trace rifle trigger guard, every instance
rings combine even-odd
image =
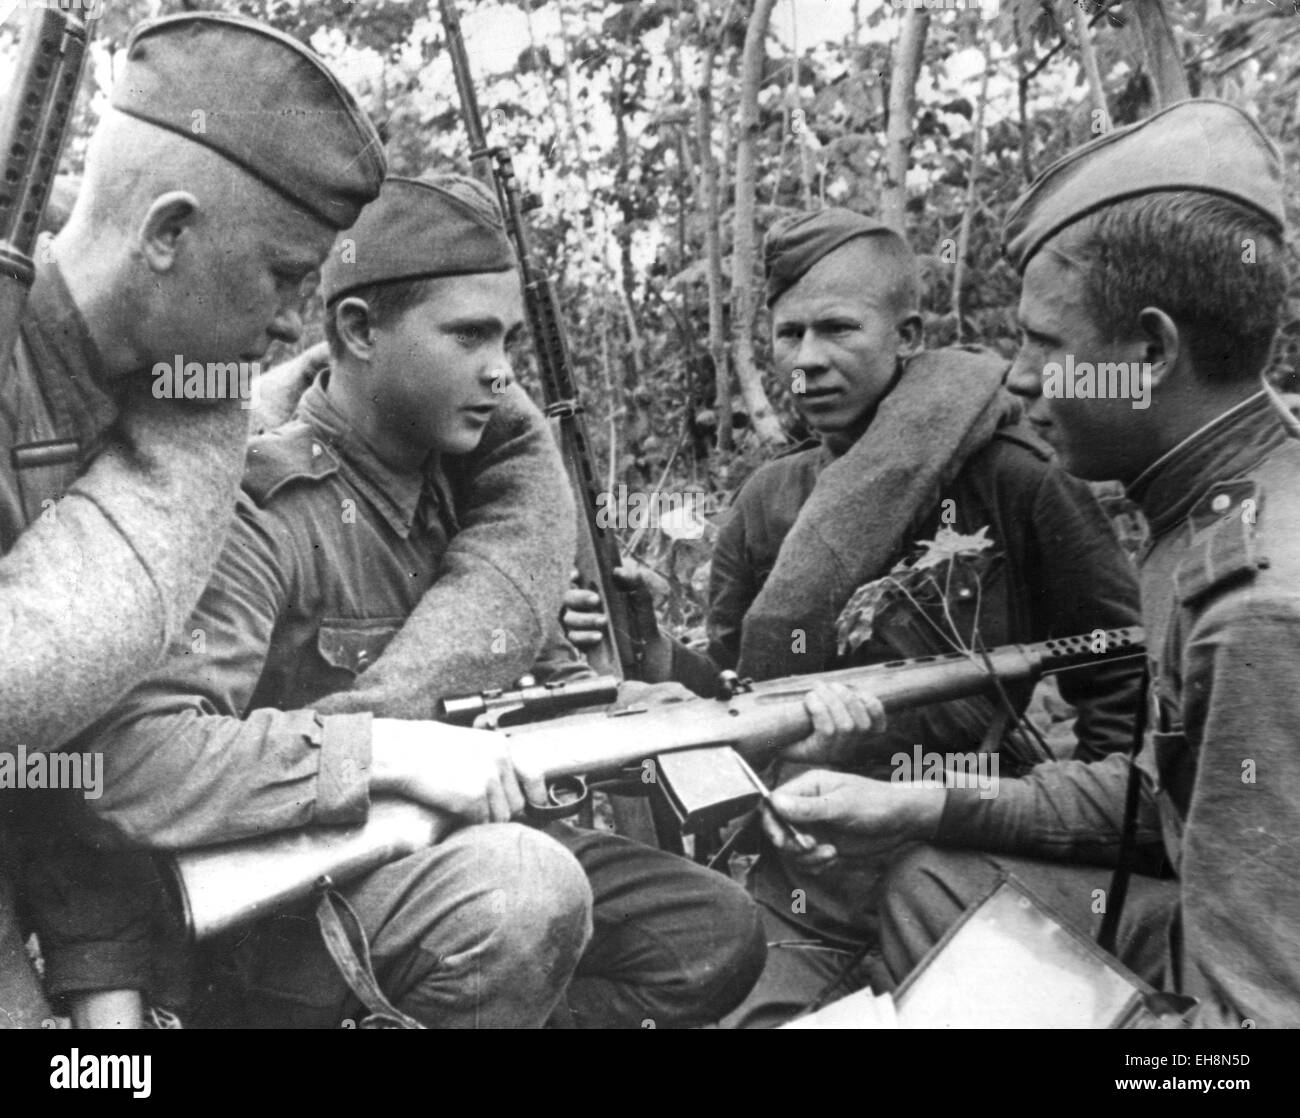
[[[535,823],[544,824],[569,817],[577,813],[590,798],[590,790],[584,777],[579,775],[558,778],[547,785],[548,804],[544,805],[528,804],[526,810],[527,819]]]
[[[741,694],[753,692],[753,678],[741,678],[733,669],[720,672],[718,682],[725,699],[731,699]]]

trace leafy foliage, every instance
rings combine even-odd
[[[961,534],[946,526],[938,530],[934,539],[917,541],[918,551],[900,562],[886,575],[866,583],[853,593],[836,622],[839,654],[843,656],[869,642],[875,633],[877,619],[884,610],[901,602],[913,604],[926,599],[947,603],[955,574],[969,575],[958,580],[962,586],[979,583],[979,569],[973,561],[995,545],[987,535],[988,525],[971,534]],[[945,637],[960,646],[963,638],[955,629]]]
[[[638,490],[701,488],[718,511],[770,449],[756,445],[738,408],[736,448],[717,449],[721,401],[709,348],[700,166],[711,156],[720,167],[724,282],[730,277],[732,158],[736,137],[739,56],[752,0],[459,0],[482,105],[496,141],[512,145],[526,190],[539,204],[529,215],[539,258],[548,262],[560,298],[602,475]],[[1110,115],[1120,125],[1152,112],[1154,91],[1132,18],[1132,0],[1007,0],[993,21],[976,11],[932,13],[919,83],[906,212],[907,232],[926,269],[924,313],[928,345],[977,340],[1010,356],[1016,345],[1017,278],[1000,256],[1002,214],[1035,172],[1095,133],[1088,89],[1079,65],[1075,10],[1086,15]],[[789,210],[833,204],[873,213],[880,207],[889,88],[899,13],[872,0],[843,0],[834,7],[853,18],[832,38],[796,4],[794,34],[771,34],[759,101],[757,236]],[[337,68],[381,126],[397,174],[470,169],[435,1],[393,0],[205,0],[205,5],[243,11],[308,41]],[[1300,72],[1300,25],[1286,4],[1164,0],[1194,93],[1227,97],[1253,110],[1281,145],[1292,176],[1300,167],[1296,85]],[[662,574],[673,615],[689,632],[698,622],[703,545],[667,537],[656,527],[624,542]],[[106,6],[97,29],[95,77],[106,85],[130,27],[140,19],[194,6],[194,0],[123,0]],[[1290,301],[1272,376],[1285,388],[1299,390],[1300,291]],[[704,150],[695,129],[699,62],[709,48],[717,50],[712,91],[717,128]],[[76,171],[104,95],[84,90],[65,162]],[[765,386],[793,439],[803,435],[783,387],[768,379]],[[767,365],[767,332],[761,314],[754,341],[760,365]],[[983,119],[983,150],[976,161],[975,120]],[[981,119],[979,93],[985,68],[991,72]],[[789,28],[789,0],[780,0],[778,12]],[[962,290],[953,297],[960,246]],[[0,58],[13,45],[0,28]],[[314,322],[303,344],[320,336]]]

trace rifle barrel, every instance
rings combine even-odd
[[[507,731],[516,768],[523,774],[550,777],[608,774],[658,754],[713,745],[732,745],[747,759],[762,759],[811,732],[802,697],[819,681],[839,680],[879,697],[887,711],[978,694],[992,689],[995,678],[1003,684],[1034,680],[1039,674],[1142,655],[1143,630],[1133,627],[1026,645],[1001,646],[983,655],[944,655],[770,681],[725,701],[698,699],[646,709],[580,714]],[[173,884],[190,935],[198,941],[242,925],[304,899],[323,877],[340,883],[437,841],[454,826],[443,814],[408,800],[377,798],[366,823],[346,828],[311,828],[176,853],[172,861]]]
[[[608,619],[604,640],[589,658],[600,674],[637,677],[641,672],[644,643],[626,593],[614,583],[613,572],[622,559],[613,530],[602,527],[598,520],[600,491],[561,318],[550,279],[534,260],[510,150],[489,141],[476,97],[468,56],[454,0],[438,0],[473,160],[486,159],[507,233],[515,247],[521,275],[526,312],[549,416],[557,421],[559,446],[581,511],[577,563],[584,576],[598,584]]]

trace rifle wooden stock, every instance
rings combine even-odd
[[[779,749],[807,736],[812,728],[802,700],[817,681],[838,681],[879,698],[887,712],[980,694],[993,689],[995,680],[1004,685],[1033,681],[1045,673],[1143,654],[1143,631],[1131,628],[1024,645],[1001,646],[979,656],[941,655],[763,682],[725,701],[700,699],[658,706],[582,714],[499,731],[510,738],[512,756],[519,772],[546,778],[613,773],[659,754],[708,746],[733,745],[748,761],[763,762]],[[441,813],[406,800],[378,799],[366,823],[346,828],[315,828],[182,852],[172,859],[173,881],[189,935],[199,941],[261,918],[308,897],[322,878],[340,884],[440,840],[455,824]]]

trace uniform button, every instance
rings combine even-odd
[[[1231,497],[1227,494],[1219,494],[1214,497],[1211,503],[1212,510],[1216,512],[1225,512],[1232,504]]]
[[[322,451],[321,446],[317,443],[312,443],[312,453],[313,457],[321,455]]]

